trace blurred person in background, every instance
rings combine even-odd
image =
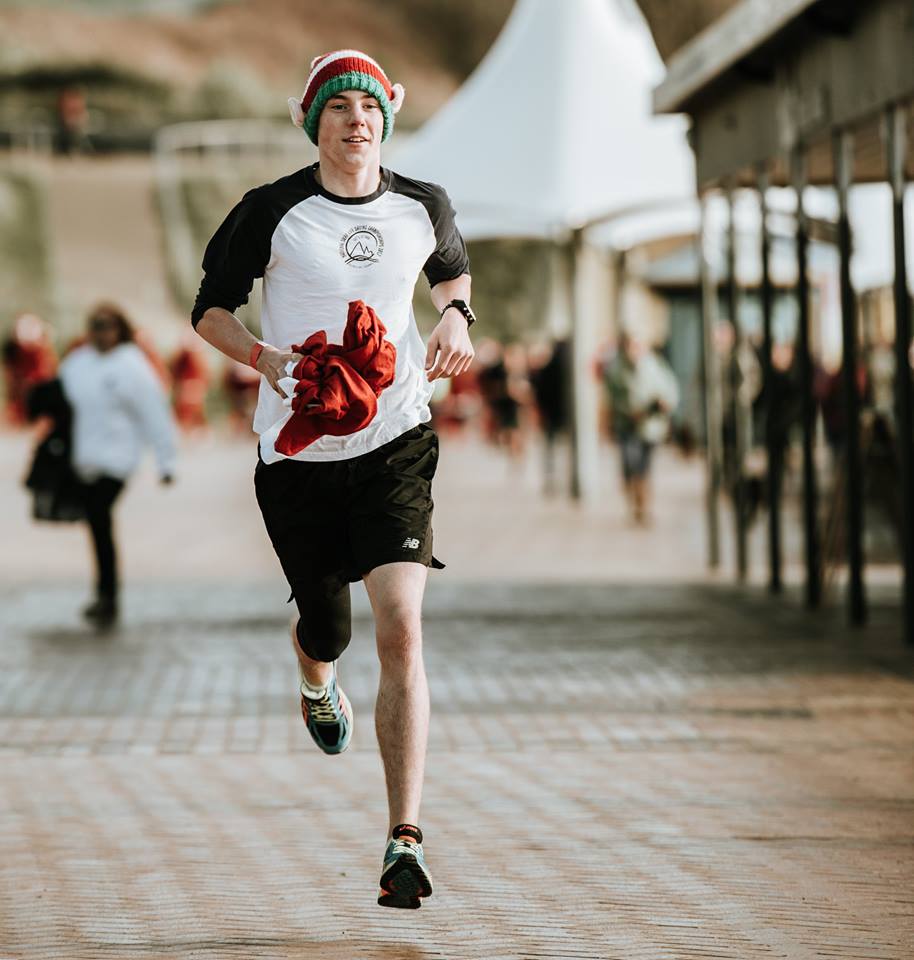
[[[48,326],[40,317],[32,313],[23,313],[16,317],[10,336],[3,343],[3,363],[6,393],[5,404],[5,415],[9,423],[16,426],[24,424],[27,418],[26,397],[32,387],[54,377],[57,365],[57,358],[50,338]]]
[[[517,406],[518,427],[514,436],[510,439],[512,455],[516,461],[522,459],[535,415],[535,400],[530,382],[529,359],[527,346],[520,342],[507,343],[504,349],[504,360],[508,375],[508,385],[509,391]]]
[[[60,374],[64,394],[72,410],[72,461],[75,472],[84,485],[86,516],[95,560],[96,590],[94,601],[83,611],[86,618],[100,626],[111,625],[118,616],[119,576],[112,520],[112,507],[140,461],[145,443],[154,446],[161,481],[166,485],[173,479],[176,457],[175,431],[167,399],[155,370],[136,343],[133,329],[124,312],[114,304],[104,303],[93,309],[88,316],[86,342],[72,350],[61,363]]]
[[[57,127],[56,134],[56,148],[58,153],[71,156],[89,151],[91,147],[88,135],[89,123],[89,113],[84,91],[77,86],[69,86],[62,89],[57,97],[56,110]]]
[[[254,423],[259,442],[254,488],[266,526],[300,613],[289,629],[298,666],[302,716],[313,740],[326,754],[341,754],[351,742],[352,708],[337,682],[335,663],[352,639],[349,582],[363,580],[372,605],[381,671],[374,720],[386,776],[389,821],[377,903],[387,907],[416,908],[433,892],[418,824],[429,721],[429,695],[422,655],[421,611],[428,566],[441,566],[432,555],[432,482],[438,458],[437,436],[428,424],[434,380],[463,372],[472,362],[469,262],[450,202],[442,187],[401,176],[380,165],[381,143],[388,138],[405,93],[372,58],[356,50],[340,50],[314,59],[302,98],[288,101],[293,120],[318,147],[319,162],[247,193],[212,237],[203,256],[204,276],[191,317],[198,334],[234,360],[248,363],[263,375]],[[440,321],[424,345],[410,307],[419,271],[425,271]],[[249,298],[255,279],[263,278],[262,341],[258,341],[232,313]]]
[[[506,450],[513,460],[518,460],[522,456],[524,446],[521,428],[521,406],[526,376],[518,370],[517,352],[493,340],[487,340],[480,344],[478,352],[477,379],[486,414],[485,435],[491,443]]]
[[[737,332],[730,319],[721,319],[714,328],[713,344],[719,370],[722,419],[723,470],[724,489],[735,505],[742,503],[747,524],[757,506],[760,487],[758,470],[759,460],[751,453],[754,443],[752,413],[762,388],[762,367],[756,350],[747,337],[737,337]],[[738,417],[745,417],[746,445],[741,460],[738,451]]]
[[[229,419],[232,432],[238,434],[248,434],[257,403],[261,380],[260,372],[248,365],[229,358],[224,369],[222,385],[229,404]]]
[[[796,353],[793,342],[777,341],[772,344],[770,375],[766,378],[762,366],[762,385],[753,406],[755,442],[760,446],[770,447],[772,458],[770,472],[774,482],[774,495],[779,501],[785,473],[789,463],[787,456],[793,430],[800,421],[801,413],[801,391],[799,386]],[[750,517],[755,499],[760,503],[767,494],[764,464],[757,478],[759,490],[757,494],[750,493]]]
[[[670,416],[679,401],[679,389],[674,375],[667,362],[640,337],[628,330],[620,336],[618,352],[608,367],[606,379],[610,399],[612,428],[620,448],[624,489],[633,520],[638,526],[650,523],[651,511],[650,469],[653,448],[669,436]]]
[[[894,431],[896,395],[895,390],[896,365],[894,347],[891,339],[880,333],[865,352],[865,362],[869,387],[870,400],[875,413],[885,419],[890,428]]]
[[[142,351],[146,359],[158,378],[159,382],[166,394],[170,392],[172,383],[169,367],[149,333],[144,328],[134,327],[134,338],[136,346]]]
[[[206,425],[205,402],[209,380],[209,373],[206,359],[189,336],[184,336],[168,367],[172,383],[172,399],[175,416],[180,427],[185,430],[202,429]]]
[[[475,365],[453,376],[450,380],[440,381],[449,387],[438,400],[433,399],[434,424],[440,432],[458,436],[463,435],[467,427],[477,418],[482,406],[477,372]]]
[[[559,438],[568,429],[568,400],[570,395],[569,362],[569,343],[563,339],[555,342],[547,351],[544,357],[534,358],[531,364],[530,380],[544,442],[544,492],[551,496],[556,490],[556,449]]]
[[[131,323],[132,341],[143,354],[163,390],[168,394],[171,389],[171,376],[167,365],[153,340],[144,329],[134,327]],[[85,331],[69,339],[62,355],[65,357],[78,348],[90,342],[90,337]]]
[[[839,471],[844,460],[847,429],[846,407],[844,394],[843,371],[843,364],[840,356],[814,360],[813,385],[813,394],[821,410],[825,439],[830,450],[833,471]],[[861,399],[867,396],[869,387],[868,374],[864,360],[860,358],[856,373],[856,384],[858,393]]]

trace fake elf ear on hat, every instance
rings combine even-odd
[[[375,97],[380,105],[384,118],[382,142],[387,140],[393,131],[394,115],[401,109],[405,96],[405,90],[401,84],[392,84],[378,63],[359,50],[343,49],[315,57],[311,63],[310,72],[301,100],[289,97],[288,102],[293,124],[302,127],[313,143],[317,144],[317,136],[320,114],[329,98],[346,90],[361,90]]]

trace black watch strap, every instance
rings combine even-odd
[[[476,319],[475,315],[469,306],[464,300],[458,299],[452,299],[440,312],[442,317],[447,310],[453,307],[460,311],[466,320],[468,327],[472,325]]]

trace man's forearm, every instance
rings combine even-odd
[[[459,299],[469,303],[471,294],[471,278],[469,274],[463,274],[453,280],[443,281],[435,285],[431,290],[431,298],[432,302],[439,312],[452,300]]]
[[[234,315],[223,308],[212,307],[207,309],[197,324],[197,332],[206,340],[227,356],[245,364],[250,364],[252,348],[258,341]],[[280,380],[288,375],[288,363],[298,363],[302,356],[287,349],[280,349],[268,344],[255,359],[255,369],[264,376],[272,389],[284,400],[287,395],[279,385]]]
[[[248,330],[231,312],[219,307],[209,307],[197,324],[196,331],[208,342],[226,355],[242,363],[248,364],[252,348],[257,340]]]

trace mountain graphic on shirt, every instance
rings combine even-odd
[[[348,265],[357,266],[366,266],[378,262],[384,249],[384,238],[377,228],[367,225],[360,225],[351,229],[341,238],[339,250],[341,256]]]

